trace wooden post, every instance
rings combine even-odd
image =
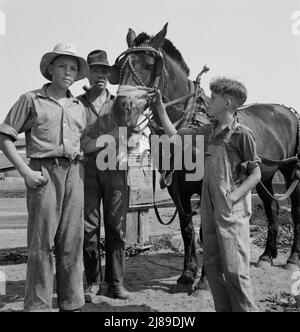
[[[148,242],[149,242],[150,234],[149,226],[150,226],[149,214],[149,210],[148,209],[146,210],[139,210],[138,213],[138,243],[142,245],[143,245]]]
[[[126,246],[130,246],[137,243],[138,241],[138,218],[139,211],[134,211],[132,212],[128,212],[127,214],[127,218],[126,237]]]

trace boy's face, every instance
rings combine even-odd
[[[73,84],[77,77],[78,73],[78,63],[77,61],[74,57],[70,56],[64,56],[64,55],[56,58],[53,63],[49,66],[49,72],[52,76],[52,82],[56,84],[59,87],[63,89],[67,89]]]
[[[97,87],[102,90],[105,89],[108,81],[109,71],[109,67],[101,65],[93,65],[91,66],[90,67],[90,72],[89,79],[90,85],[97,84]]]
[[[209,116],[212,116],[217,118],[222,114],[225,112],[230,110],[231,108],[231,101],[228,97],[212,92],[211,95],[210,103],[207,111]]]

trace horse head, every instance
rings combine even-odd
[[[164,102],[170,101],[188,94],[190,92],[189,79],[189,70],[181,54],[169,40],[165,38],[167,31],[167,23],[155,36],[151,37],[145,33],[137,34],[131,29],[129,29],[126,40],[129,48],[121,54],[116,60],[115,65],[111,67],[110,84],[119,84],[119,87],[113,109],[114,115],[119,126],[126,126],[129,130],[135,128],[140,129],[139,123],[143,123],[150,120],[160,126],[159,117],[155,112],[150,111],[146,111],[151,105],[151,100],[147,94],[155,89],[161,89]],[[179,121],[185,108],[185,103],[180,103],[166,109],[172,122]],[[146,119],[140,121],[141,117]]]

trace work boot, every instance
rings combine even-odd
[[[100,290],[101,292],[100,286],[96,284],[89,284],[84,293],[85,301],[87,303],[88,303],[92,302],[95,297],[95,296],[100,295]]]
[[[130,294],[125,288],[123,285],[111,286],[111,284],[108,288],[107,296],[112,298],[125,300],[130,298]]]
[[[59,312],[81,312],[81,310],[79,309],[69,310],[59,309]]]

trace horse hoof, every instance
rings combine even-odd
[[[195,284],[194,289],[195,291],[200,290],[210,290],[209,284],[207,278],[203,278],[205,279],[201,279]]]
[[[181,284],[185,285],[190,284],[194,284],[195,280],[195,276],[193,271],[185,271],[180,277],[177,281],[177,284]]]
[[[271,267],[273,264],[272,260],[268,258],[269,259],[259,259],[259,260],[256,265],[257,268],[262,268]]]
[[[300,268],[298,264],[291,263],[287,263],[284,267],[284,269],[289,271],[294,272],[300,271]]]
[[[171,294],[184,293],[191,293],[193,290],[193,284],[182,284],[178,283],[174,285],[169,290]]]

